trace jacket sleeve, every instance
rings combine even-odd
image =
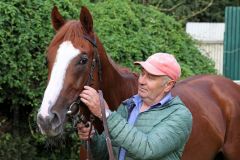
[[[92,139],[91,140],[90,146],[91,150],[92,158],[95,160],[103,160],[108,159],[108,152],[105,139],[105,134],[103,133],[100,135],[96,133]],[[86,144],[85,147],[86,148],[87,148]]]
[[[98,134],[96,133],[91,140],[90,146],[91,148],[91,153],[93,157],[91,157],[95,160],[104,160],[108,159],[108,153],[106,141],[106,137],[104,131],[102,134]],[[118,108],[117,112],[119,113],[119,116],[123,117],[127,116],[126,113],[125,109],[123,105],[120,105]],[[118,144],[115,144],[112,140],[112,145],[115,146]],[[108,116],[111,117],[111,116],[112,115]],[[86,144],[85,147],[86,149]]]
[[[192,117],[190,111],[184,107],[180,107],[174,111],[166,118],[162,121],[154,126],[150,133],[146,134],[139,130],[135,127],[128,124],[126,120],[120,115],[116,112],[112,113],[112,114],[108,119],[108,124],[111,137],[112,141],[127,150],[130,157],[134,159],[158,159],[165,156],[169,153],[174,151],[184,146],[187,141],[191,131],[192,123]]]

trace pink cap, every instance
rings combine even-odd
[[[173,55],[166,53],[156,53],[152,55],[145,61],[138,61],[133,63],[136,64],[140,64],[145,70],[151,74],[156,75],[166,75],[170,77],[172,79],[176,81],[181,75],[181,70],[180,66]]]

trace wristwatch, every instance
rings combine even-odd
[[[112,112],[110,109],[105,109],[105,114],[107,119]]]

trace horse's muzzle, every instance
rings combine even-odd
[[[54,113],[50,116],[45,116],[45,117],[43,116],[39,113],[38,112],[37,119],[37,123],[40,130],[43,135],[51,136],[55,136],[61,133],[62,131],[62,122],[60,117],[59,114],[55,113]]]

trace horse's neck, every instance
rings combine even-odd
[[[115,110],[123,100],[124,100],[137,93],[137,76],[133,73],[127,71],[121,72],[114,64],[110,62],[107,56],[104,51],[101,56],[102,68],[102,82],[100,82],[100,87],[103,91],[104,97],[108,104],[110,108],[110,109]]]
[[[106,72],[106,75],[113,75],[111,76],[105,76],[103,79],[103,90],[104,96],[106,100],[108,103],[109,107],[113,110],[117,109],[117,108],[122,101],[130,97],[135,94],[136,94],[137,90],[137,79],[134,75],[130,74],[126,75],[122,75],[118,73],[114,72],[111,73],[113,74],[107,74]],[[104,73],[103,75],[105,75]]]

